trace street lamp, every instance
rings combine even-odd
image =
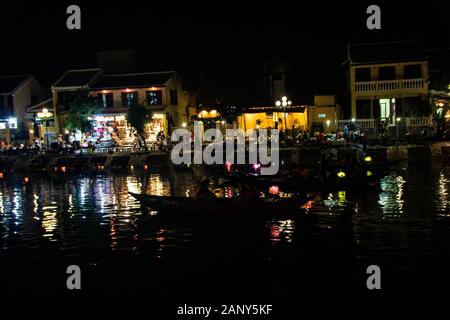
[[[39,118],[43,118],[45,119],[46,137],[46,143],[47,147],[49,147],[48,130],[48,118],[53,117],[53,113],[48,111],[48,109],[47,108],[43,108],[43,111],[38,113],[37,115]]]
[[[277,100],[275,104],[277,107],[281,107],[282,105],[284,112],[284,117],[285,127],[285,131],[287,130],[286,109],[287,106],[291,106],[292,104],[291,100],[287,100],[289,99],[285,96],[283,96],[281,100]]]
[[[399,124],[401,120],[400,116],[399,118],[398,116],[396,119],[396,131],[397,141],[398,143],[399,135]]]

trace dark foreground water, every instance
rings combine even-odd
[[[162,299],[290,298],[401,297],[450,297],[450,170],[439,163],[401,168],[381,179],[379,187],[365,190],[340,190],[323,196],[306,212],[290,215],[282,220],[249,218],[242,211],[242,218],[215,217],[214,212],[200,217],[158,214],[142,208],[127,192],[144,190],[156,195],[192,195],[194,177],[189,173],[175,175],[165,172],[137,176],[129,174],[61,176],[31,176],[28,183],[23,183],[23,175],[5,176],[0,184],[0,286],[4,297],[55,298],[90,298],[94,297],[127,298],[147,297]],[[380,265],[382,274],[382,291],[368,291],[366,285],[366,268],[371,264]],[[66,267],[75,264],[82,269],[82,291],[66,290]]]

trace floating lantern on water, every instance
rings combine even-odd
[[[0,179],[3,179],[4,177],[4,176],[3,172],[0,172]]]
[[[29,177],[24,177],[24,182],[25,184],[29,182]]]
[[[269,193],[273,195],[277,195],[279,192],[279,187],[275,185],[271,186],[269,188]]]
[[[346,173],[343,171],[339,171],[337,174],[338,177],[342,179],[346,177]]]
[[[233,165],[229,162],[226,162],[225,166],[228,173],[229,171],[230,173],[232,166]]]
[[[148,165],[146,163],[144,166],[144,170],[148,170]]]
[[[60,169],[61,172],[65,173],[67,170],[68,169],[64,166],[63,165]]]

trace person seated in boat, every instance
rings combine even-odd
[[[210,180],[206,179],[201,182],[197,191],[196,194],[195,198],[200,200],[209,201],[213,200],[217,198],[215,194],[209,190],[209,181]]]

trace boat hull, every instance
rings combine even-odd
[[[215,199],[211,201],[201,201],[186,197],[178,197],[156,196],[146,195],[129,192],[133,197],[141,202],[144,206],[160,212],[180,213],[184,214],[189,213],[215,215],[219,214],[234,215],[250,214],[261,215],[281,215],[301,212],[302,207],[311,199],[309,198],[294,200],[287,200],[252,202],[242,201],[231,199]]]

